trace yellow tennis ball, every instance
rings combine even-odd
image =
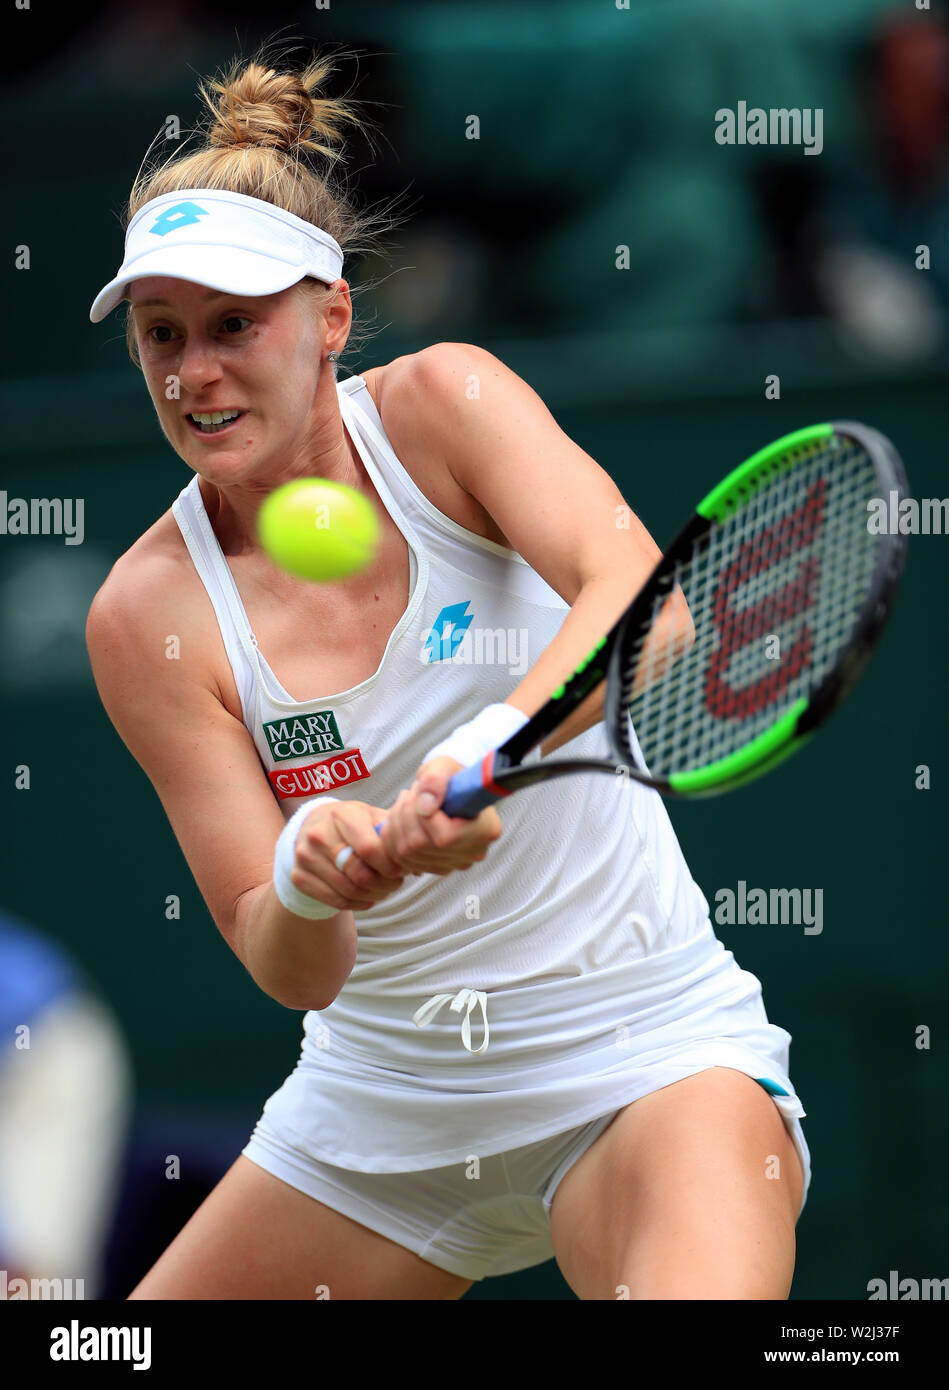
[[[350,486],[322,478],[305,478],[292,481],[277,488],[266,498],[258,513],[258,536],[263,549],[279,567],[298,577],[317,582],[330,582],[345,578],[366,568],[375,559],[381,528],[376,509],[367,496]]]

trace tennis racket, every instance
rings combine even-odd
[[[818,424],[786,435],[745,461],[704,497],[625,612],[523,728],[478,763],[452,776],[441,807],[448,816],[472,819],[487,805],[553,778],[584,772],[622,773],[666,796],[699,797],[727,792],[770,771],[808,741],[841,703],[865,668],[891,613],[905,563],[906,536],[871,532],[868,504],[873,498],[902,499],[908,492],[902,462],[888,438],[860,423]],[[605,679],[604,720],[614,761],[583,758],[536,762],[522,768],[520,760],[560,726]]]

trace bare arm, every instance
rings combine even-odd
[[[346,908],[326,920],[310,921],[292,914],[281,905],[272,886],[274,849],[284,823],[247,728],[232,716],[209,687],[200,637],[182,636],[180,660],[166,659],[166,634],[177,626],[169,617],[167,574],[146,573],[141,563],[133,573],[120,561],[94,600],[87,622],[86,638],[95,681],[104,706],[122,740],[152,782],[203,897],[222,936],[262,990],[289,1009],[322,1009],[337,996],[357,957],[354,912]]]
[[[277,898],[271,881],[242,895],[235,908],[236,938],[239,943],[234,949],[257,984],[268,994],[286,1007],[298,1010],[319,1010],[327,1007],[337,995],[351,972],[356,959],[357,939],[354,914],[351,910],[341,910],[335,917],[313,921],[291,914]]]
[[[518,552],[571,607],[560,629],[504,703],[533,716],[621,615],[648,578],[662,552],[605,470],[562,430],[538,394],[490,352],[466,343],[439,343],[398,361],[397,390],[387,386],[386,423],[392,441],[425,439],[430,456],[448,468],[457,484],[479,503]],[[642,684],[660,674],[659,652],[668,663],[688,648],[694,635],[691,616],[680,589],[665,606],[644,663]],[[601,683],[540,748],[546,756],[603,720],[605,685]]]

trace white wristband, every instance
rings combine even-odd
[[[499,747],[529,722],[529,716],[506,703],[495,703],[483,709],[475,719],[459,727],[446,739],[430,750],[421,760],[420,766],[437,757],[449,757],[467,767],[481,761],[487,753]],[[534,761],[540,750],[534,750],[525,761]]]
[[[296,841],[303,822],[318,805],[341,800],[322,794],[303,804],[288,820],[278,839],[275,852],[273,880],[277,898],[286,909],[298,916],[312,920],[328,918],[336,915],[341,909],[322,903],[298,889],[291,881],[291,873],[295,860]]]

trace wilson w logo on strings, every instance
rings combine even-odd
[[[810,486],[803,504],[742,545],[735,559],[724,568],[717,582],[711,611],[720,642],[709,663],[705,684],[705,702],[708,712],[715,718],[747,718],[772,705],[792,681],[811,665],[815,640],[811,625],[804,620],[790,645],[768,674],[736,690],[729,682],[729,668],[735,653],[775,632],[778,627],[804,615],[815,604],[820,574],[820,556],[812,554],[803,559],[787,583],[741,609],[736,604],[738,590],[796,552],[811,546],[824,527],[828,485],[823,477]]]

